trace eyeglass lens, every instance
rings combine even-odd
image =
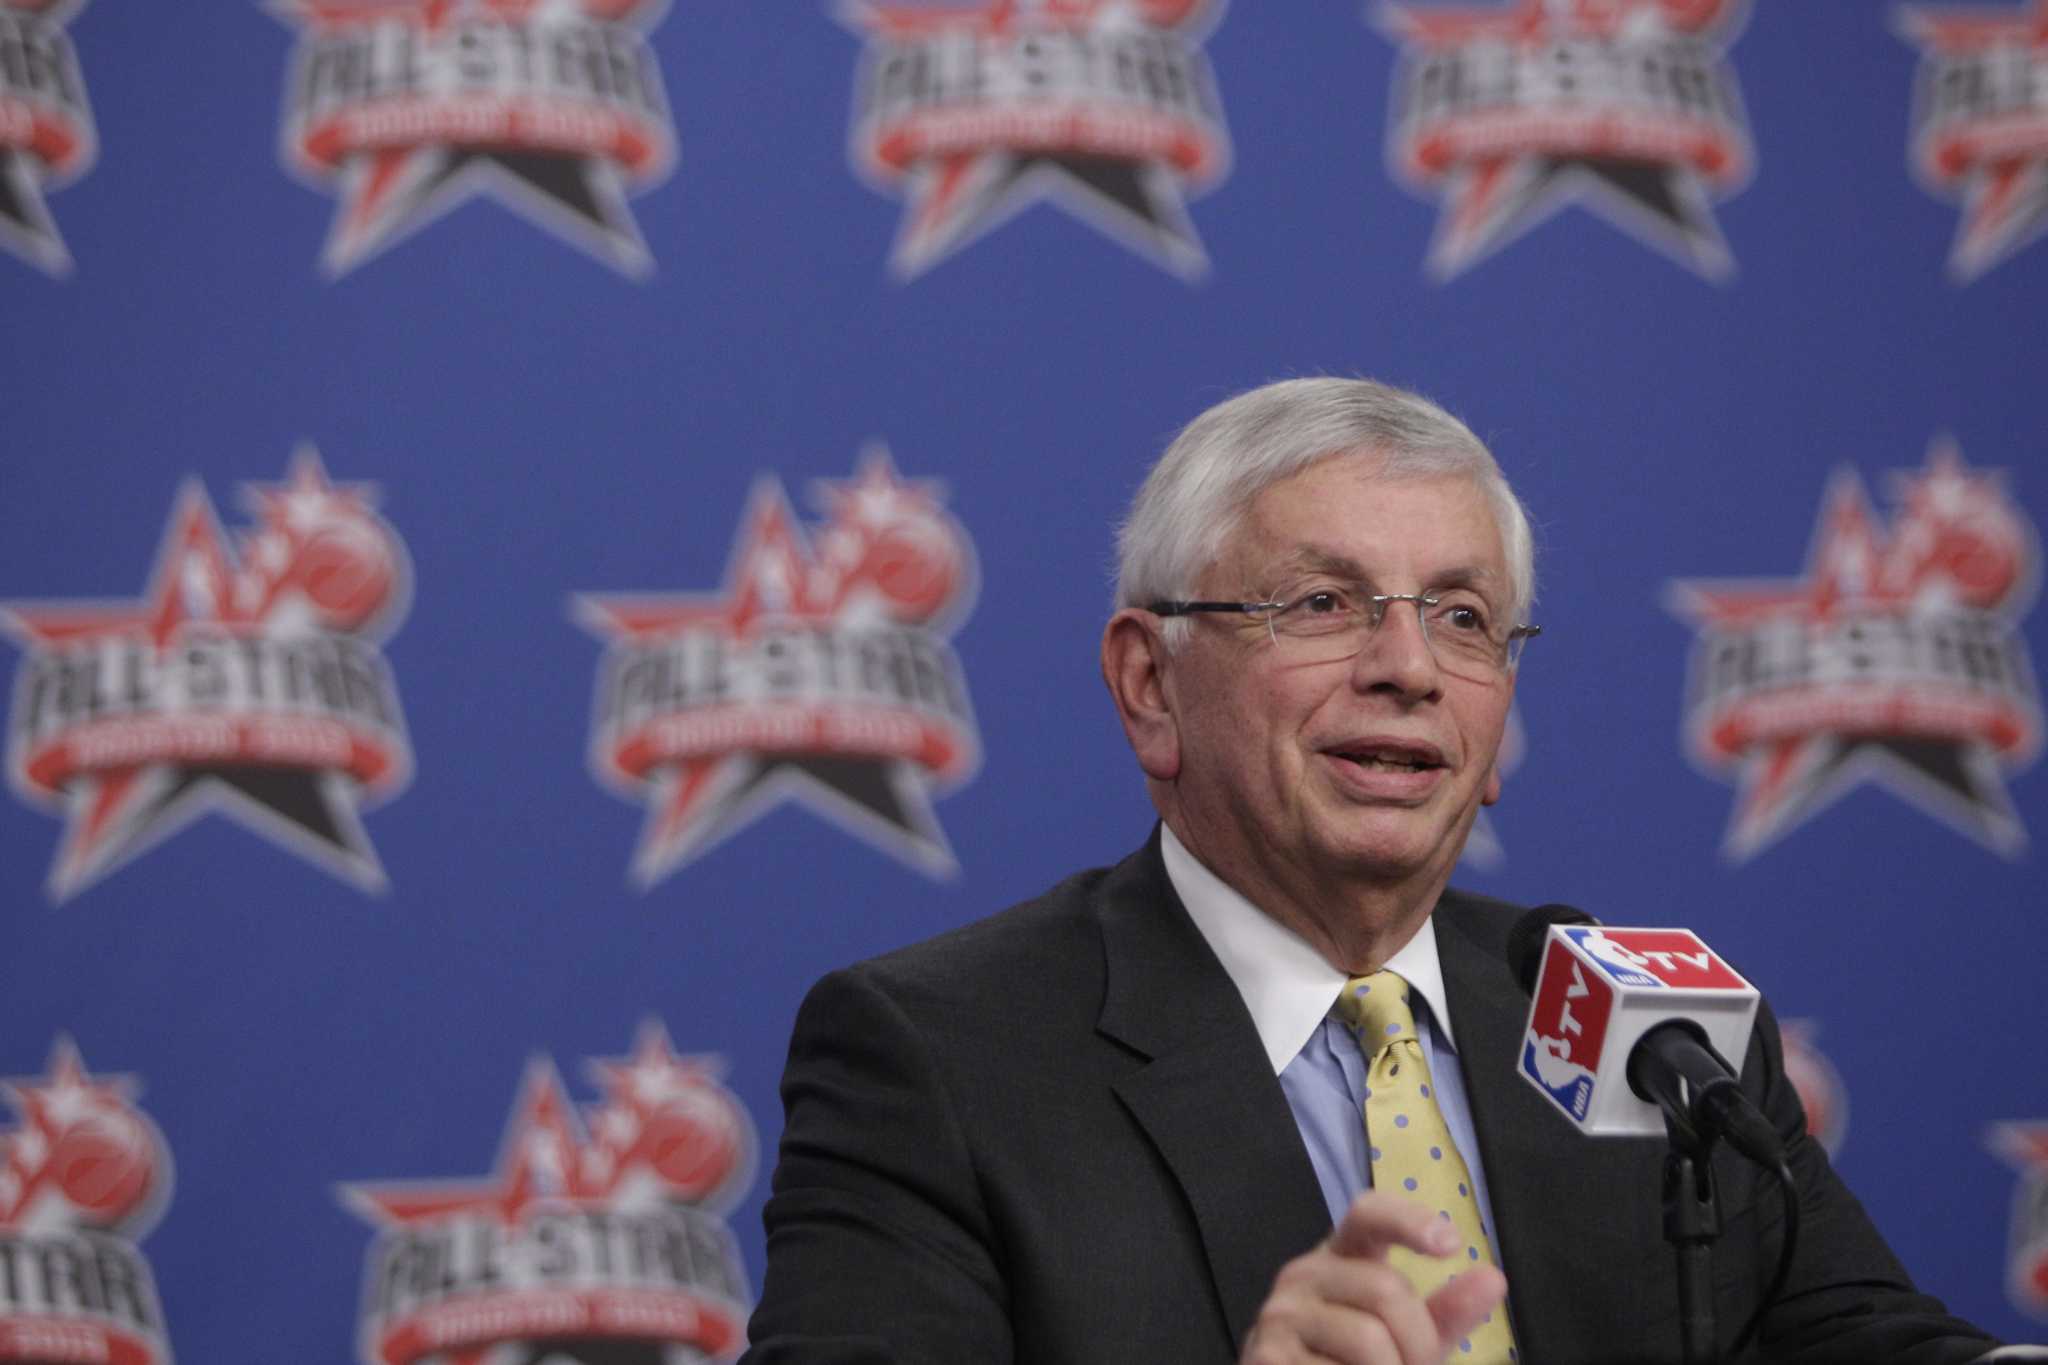
[[[1275,645],[1293,661],[1305,663],[1332,662],[1355,657],[1386,624],[1388,615],[1406,603],[1414,608],[1423,636],[1438,666],[1454,675],[1489,682],[1514,667],[1522,639],[1490,624],[1485,603],[1474,594],[1461,591],[1421,594],[1370,594],[1338,591],[1316,592],[1285,600],[1264,615]]]

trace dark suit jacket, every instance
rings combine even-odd
[[[1116,868],[1079,874],[1035,900],[945,936],[826,977],[800,1010],[783,1085],[787,1121],[767,1209],[768,1267],[747,1362],[1144,1363],[1231,1362],[1281,1266],[1329,1234],[1329,1217],[1294,1121],[1239,994],[1170,889],[1155,837]],[[1538,1365],[1678,1361],[1674,1260],[1661,1235],[1661,1140],[1585,1140],[1514,1073],[1527,1008],[1502,955],[1514,907],[1448,892],[1432,916],[1524,1361]],[[1918,1293],[1804,1129],[1767,1011],[1744,1062],[1743,1084],[1792,1143],[1804,1218],[1796,1270],[1762,1330],[1768,1359],[1930,1365],[1974,1359],[1992,1344]],[[1715,1304],[1724,1349],[1763,1292],[1776,1260],[1781,1209],[1777,1190],[1725,1155],[1716,1160],[1725,1230],[1714,1255]]]

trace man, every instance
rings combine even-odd
[[[1445,890],[1478,809],[1500,797],[1497,759],[1534,586],[1528,520],[1488,452],[1464,426],[1425,399],[1365,381],[1318,379],[1272,384],[1211,408],[1179,435],[1148,477],[1121,532],[1118,607],[1102,637],[1102,671],[1161,821],[1143,850],[987,921],[826,978],[804,1002],[784,1079],[787,1120],[767,1221],[769,1264],[748,1361],[1083,1362],[1650,1362],[1680,1359],[1675,1276],[1658,1221],[1662,1141],[1579,1141],[1512,1072],[1526,1005],[1503,955],[1514,908]],[[1982,1358],[1992,1343],[1918,1294],[1804,1130],[1767,1010],[1743,1066],[1743,1085],[1790,1143],[1804,1214],[1798,1259],[1759,1327],[1770,1360],[1956,1362]],[[1779,1194],[1739,1161],[1716,1158],[1725,1230],[1715,1255],[1714,1296],[1724,1351],[1764,1294],[1779,1250]]]

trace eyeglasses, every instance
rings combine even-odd
[[[1266,625],[1275,648],[1290,663],[1306,664],[1343,661],[1356,657],[1379,629],[1390,603],[1405,602],[1415,605],[1424,638],[1437,665],[1448,673],[1474,681],[1491,682],[1515,671],[1526,641],[1541,633],[1539,626],[1497,624],[1485,599],[1468,589],[1447,589],[1418,594],[1372,594],[1355,585],[1320,584],[1275,600],[1241,602],[1165,600],[1147,606],[1156,615],[1173,616],[1201,613],[1239,613]]]

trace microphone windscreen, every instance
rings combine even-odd
[[[1508,962],[1524,994],[1532,994],[1549,928],[1555,925],[1599,925],[1596,918],[1577,908],[1559,904],[1547,904],[1528,911],[1512,927],[1507,939],[1506,954]]]

